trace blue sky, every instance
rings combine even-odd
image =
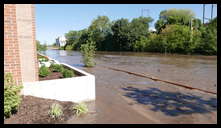
[[[142,15],[151,17],[155,20],[149,25],[154,28],[154,23],[158,20],[160,12],[163,10],[174,8],[179,9],[191,9],[195,13],[196,17],[202,19],[203,13],[203,4],[36,4],[36,39],[43,43],[51,44],[55,42],[55,38],[59,36],[63,35],[70,30],[80,30],[88,27],[93,19],[100,15],[108,16],[111,21],[116,20],[122,18],[126,18],[130,20],[137,17],[141,16],[141,9],[148,9],[149,11],[145,11]],[[210,17],[211,9],[211,4],[206,4],[206,17]],[[214,4],[213,17],[217,16],[217,6]]]

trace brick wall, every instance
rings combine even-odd
[[[34,71],[36,71],[35,76],[36,74],[35,78],[37,82],[39,79],[38,73],[39,75],[38,69],[38,65],[39,67],[38,62],[37,56],[37,52],[36,48],[37,50],[36,41],[35,32],[36,34],[35,26],[36,28],[35,23],[35,6],[33,5],[31,5],[32,9],[32,28],[33,42],[34,50],[35,48],[34,53],[35,67],[36,70]]]
[[[37,81],[38,79],[38,68],[37,55],[35,39],[35,16],[34,5],[28,4],[17,4],[12,5],[8,4],[5,4],[4,7],[4,72],[11,72],[17,84],[21,84],[24,82],[30,82]]]
[[[21,84],[22,82],[21,71],[20,58],[19,51],[19,47],[17,35],[17,31],[16,14],[16,5],[15,5],[8,4],[4,5],[4,72],[11,72],[15,81],[17,84]]]

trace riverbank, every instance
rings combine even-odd
[[[53,47],[48,46],[47,49],[50,50],[59,50],[59,47],[57,46],[51,46]]]

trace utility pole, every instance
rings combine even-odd
[[[204,25],[205,13],[205,4],[203,4],[203,23]]]
[[[193,31],[192,22],[192,17],[190,20],[190,42],[192,42],[192,35]]]
[[[211,21],[213,17],[213,5],[212,3],[211,12]]]
[[[208,20],[212,20],[213,18],[213,11],[214,5],[212,3],[211,8],[211,15],[209,19],[209,17],[205,17],[205,4],[203,4],[203,25],[205,23],[205,19]]]

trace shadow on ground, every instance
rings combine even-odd
[[[172,116],[176,116],[184,114],[201,113],[208,113],[212,111],[216,111],[217,109],[217,99],[215,98],[211,98],[208,100],[202,99],[201,97],[197,96],[184,94],[177,92],[171,92],[163,91],[159,89],[156,88],[142,89],[131,87],[122,88],[126,93],[124,96],[131,98],[137,102],[138,103],[145,105],[151,105],[153,106],[152,111],[160,111],[167,115]]]

